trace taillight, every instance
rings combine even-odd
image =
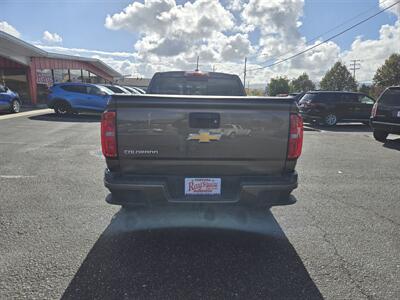
[[[112,111],[106,111],[102,114],[101,125],[101,134],[102,152],[105,157],[109,158],[113,158],[117,157],[117,152],[116,129],[116,112]]]
[[[371,113],[371,117],[373,118],[375,117],[377,112],[378,104],[376,101],[375,104],[373,106]]]
[[[287,157],[289,160],[292,159],[296,159],[301,155],[303,140],[303,121],[301,116],[297,114],[291,114],[290,117],[290,129],[289,133],[288,152]]]

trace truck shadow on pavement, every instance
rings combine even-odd
[[[63,122],[76,123],[83,123],[100,122],[101,120],[101,115],[99,114],[77,114],[65,116],[60,116],[54,113],[49,113],[51,114],[46,114],[35,116],[33,116],[29,117],[30,120],[43,121]]]
[[[394,139],[392,140],[388,139],[383,145],[383,147],[390,149],[396,150],[400,151],[400,139]]]
[[[166,225],[165,218],[151,229],[144,230],[140,225],[146,226],[151,223],[144,221],[150,214],[133,213],[122,209],[114,216],[113,220],[94,245],[62,296],[62,299],[188,299],[196,298],[203,299],[229,299],[233,298],[250,299],[270,298],[285,299],[324,299],[311,278],[296,251],[287,238],[272,214],[264,212],[264,224],[252,224],[266,227],[256,232],[249,232],[247,225],[245,230],[223,228],[181,228],[182,224],[176,223],[176,227],[156,228],[161,224]],[[153,220],[164,217],[156,214]],[[241,216],[241,222],[246,224],[245,217]]]

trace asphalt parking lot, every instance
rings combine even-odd
[[[162,212],[127,212],[106,204],[104,199],[107,194],[102,182],[104,164],[99,145],[99,116],[81,116],[62,119],[49,114],[0,119],[0,298],[55,299],[189,299],[193,298],[286,299],[400,299],[400,293],[400,158],[400,138],[392,135],[385,145],[374,141],[368,127],[361,125],[340,125],[334,129],[308,129],[305,133],[303,155],[299,162],[300,185],[294,194],[298,202],[291,206],[273,208],[271,212],[259,212],[256,216],[239,214],[228,221],[222,213],[220,224],[213,218],[211,222],[219,228],[180,228],[183,217],[172,213],[167,221]]]

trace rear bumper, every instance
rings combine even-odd
[[[370,126],[375,130],[381,130],[389,133],[396,134],[400,134],[400,123],[396,123],[383,121],[378,121],[372,118],[370,120]]]
[[[135,175],[123,176],[117,173],[113,173],[106,169],[104,179],[104,183],[111,193],[106,199],[107,203],[128,206],[148,206],[171,205],[183,205],[190,203],[228,204],[255,207],[269,207],[277,205],[288,205],[294,203],[294,197],[290,197],[290,193],[298,186],[298,178],[297,171],[280,176],[257,176],[251,177],[229,176],[222,176],[222,188],[221,195],[217,196],[184,196],[184,176],[139,176]]]

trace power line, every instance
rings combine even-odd
[[[385,8],[363,20],[342,31],[315,45],[305,49],[291,56],[276,62],[263,66],[247,70],[247,72],[259,70],[274,66],[282,63],[292,59],[320,46],[325,43],[341,35],[362,24],[366,22],[387,10],[400,3],[400,1],[398,1],[393,4]]]
[[[327,34],[330,33],[336,29],[337,29],[350,22],[367,13],[375,9],[375,6],[371,7],[369,9],[362,12],[353,17],[348,19],[334,27],[323,33],[319,34],[319,35],[314,37],[307,41],[309,43],[313,42],[313,41],[317,40]],[[278,56],[273,57],[270,59],[278,59],[289,54],[293,52],[293,50],[286,52],[285,53]],[[258,55],[253,55],[249,57],[251,58],[263,56],[268,56],[268,54],[262,54]],[[380,3],[381,5],[389,0],[385,0]],[[299,48],[294,48],[297,49]]]

